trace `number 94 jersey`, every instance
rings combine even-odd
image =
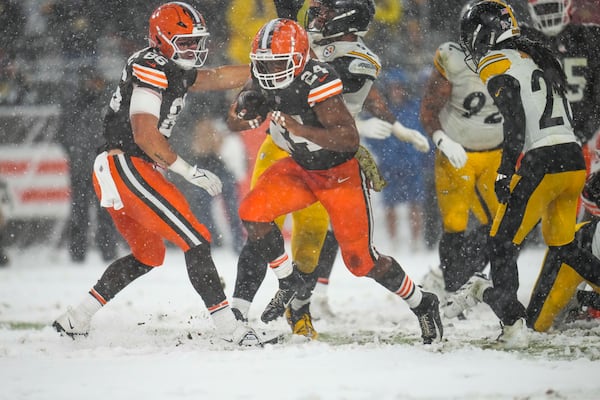
[[[433,63],[438,70],[452,85],[452,90],[450,98],[440,113],[439,118],[442,127],[445,133],[468,150],[477,151],[493,149],[499,147],[503,140],[502,116],[488,93],[486,86],[482,83],[478,75],[470,70],[464,62],[465,56],[459,45],[453,42],[447,42],[438,47]]]

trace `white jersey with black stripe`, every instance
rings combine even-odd
[[[447,42],[438,47],[433,63],[438,70],[452,85],[452,90],[450,98],[441,111],[439,117],[442,128],[447,135],[467,149],[477,151],[497,148],[503,141],[502,117],[487,90],[477,74],[470,70],[464,62],[465,56],[459,45],[453,42]]]
[[[527,54],[513,49],[504,49],[490,52],[479,62],[478,71],[482,81],[486,83],[495,76],[503,74],[510,75],[519,82],[521,100],[526,117],[525,138],[523,152],[536,148],[565,143],[576,142],[576,138],[572,127],[570,106],[566,98],[553,90],[544,76],[543,72]]]

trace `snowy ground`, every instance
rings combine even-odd
[[[12,266],[0,270],[0,399],[161,399],[399,399],[597,399],[600,394],[600,328],[593,324],[547,335],[533,334],[533,345],[527,352],[507,351],[487,348],[499,332],[498,324],[490,310],[481,304],[463,321],[445,321],[446,335],[443,343],[426,346],[419,343],[417,322],[403,302],[368,279],[352,277],[338,260],[331,279],[330,302],[337,315],[336,319],[316,321],[316,327],[325,340],[308,343],[288,342],[263,348],[231,349],[220,343],[211,343],[210,335],[213,329],[201,302],[188,281],[179,250],[169,250],[164,266],[135,282],[95,316],[89,337],[75,341],[57,334],[48,326],[68,305],[77,303],[105,269],[97,254],[92,252],[86,265],[71,264],[66,254],[41,247],[18,253],[11,248]],[[437,260],[437,253],[424,250],[412,251],[404,239],[401,245],[381,244],[381,250],[394,255],[417,282]],[[526,249],[520,260],[522,286],[519,297],[526,302],[543,255],[542,249]],[[279,320],[267,326],[258,323],[259,316],[275,288],[275,278],[270,274],[265,282],[251,311],[251,323],[265,328],[287,331],[286,322]],[[236,257],[225,249],[215,249],[214,256],[230,295],[235,275]],[[353,331],[357,340],[346,340]]]

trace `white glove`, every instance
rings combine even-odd
[[[449,160],[452,165],[457,169],[463,168],[467,161],[467,155],[465,150],[463,146],[453,140],[449,137],[441,130],[438,130],[433,133],[432,137],[434,142],[438,148]]]
[[[212,196],[214,196],[222,192],[222,182],[215,174],[207,170],[197,168],[196,166],[191,166],[184,160],[178,156],[176,160],[169,167],[169,169],[179,174],[191,183],[204,189]]]
[[[392,132],[396,138],[400,139],[399,140],[411,143],[415,149],[421,152],[428,152],[430,148],[429,142],[427,138],[417,130],[410,129],[404,126],[397,120],[392,126]]]
[[[388,122],[375,117],[364,120],[358,119],[356,121],[356,126],[360,136],[367,138],[378,139],[384,139],[390,136],[392,129],[392,125]]]

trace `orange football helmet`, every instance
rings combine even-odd
[[[265,89],[281,89],[287,87],[304,69],[305,65],[309,58],[310,47],[307,33],[299,24],[292,20],[280,18],[271,20],[262,27],[254,38],[250,55],[252,63],[252,73],[258,80],[261,87]]]
[[[159,6],[152,14],[149,20],[149,46],[156,48],[166,57],[172,60],[183,69],[200,68],[204,63],[207,56],[206,41],[209,35],[203,16],[194,7],[182,2],[171,2]]]

